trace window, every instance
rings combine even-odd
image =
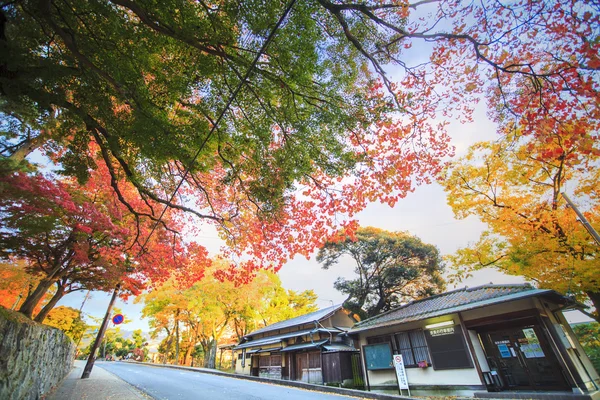
[[[417,366],[419,362],[425,361],[429,365],[431,362],[429,355],[427,344],[423,330],[412,330],[414,331],[401,332],[395,335],[396,345],[397,351],[402,355],[405,366]]]
[[[463,335],[462,329],[460,325],[454,325],[456,326],[439,329],[428,330],[426,338],[430,349],[433,362],[432,362],[434,370],[450,369],[473,368],[473,364]]]
[[[259,361],[259,367],[280,367],[281,365],[281,355],[277,354],[277,355],[264,356],[260,356]]]

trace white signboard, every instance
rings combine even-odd
[[[408,389],[409,391],[409,386],[404,365],[402,355],[396,353],[393,357],[393,361],[397,377],[398,383],[400,389]],[[409,395],[410,397],[410,390]]]
[[[430,330],[430,335],[433,337],[446,335],[450,335],[454,334],[454,327],[446,327],[444,328],[434,329]]]

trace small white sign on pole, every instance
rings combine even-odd
[[[407,378],[406,372],[403,361],[402,355],[396,353],[393,357],[393,361],[396,373],[398,383],[400,391],[400,395],[402,389],[408,389],[408,394],[410,397],[410,391]]]

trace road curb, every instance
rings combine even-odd
[[[266,378],[262,378],[253,376],[236,374],[210,369],[175,365],[149,363],[133,361],[117,361],[119,362],[143,365],[152,367],[176,369],[221,376],[232,378],[266,383],[283,386],[286,386],[327,393],[331,393],[367,399],[384,400],[400,400],[398,399],[414,400],[415,398],[402,396],[376,393],[352,389],[348,389],[330,386],[311,384],[303,382],[282,380]]]

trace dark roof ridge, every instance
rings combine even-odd
[[[527,282],[525,283],[516,283],[496,284],[490,283],[477,286],[471,288],[467,287],[463,288],[467,291],[477,290],[483,288],[499,288],[503,287],[510,288],[515,288],[519,287],[535,289],[535,287],[529,283]]]
[[[411,301],[410,302],[391,309],[387,311],[363,320],[357,323],[356,325],[360,325],[375,318],[377,318],[387,314],[409,306],[423,301],[433,299],[439,297],[448,295],[460,291],[464,291],[468,288],[465,286],[465,287],[452,290],[453,291],[445,292],[441,293],[420,299]]]
[[[338,304],[327,307],[305,314],[292,318],[274,323],[266,326],[244,335],[244,337],[250,337],[256,334],[265,333],[270,331],[279,329],[283,329],[294,326],[321,320],[327,318],[332,314],[343,307],[343,304]],[[313,320],[303,321],[301,320],[313,314],[324,313],[322,312],[326,312],[326,314],[320,316],[320,317]],[[282,327],[280,326],[285,324],[282,323],[289,323]],[[295,319],[297,322],[293,323]],[[292,322],[291,324],[288,322]]]
[[[530,283],[517,284],[519,283],[509,284],[494,284],[490,283],[477,286],[470,288],[467,286],[460,288],[455,289],[450,291],[441,293],[431,296],[412,301],[394,308],[383,313],[378,314],[369,318],[363,320],[357,323],[356,326],[359,326],[366,322],[371,320],[375,318],[378,318],[387,314],[407,307],[411,305],[440,297],[446,296],[454,293],[463,291],[468,292],[482,289],[487,288],[503,288],[501,287],[514,288],[521,287],[535,289]]]

